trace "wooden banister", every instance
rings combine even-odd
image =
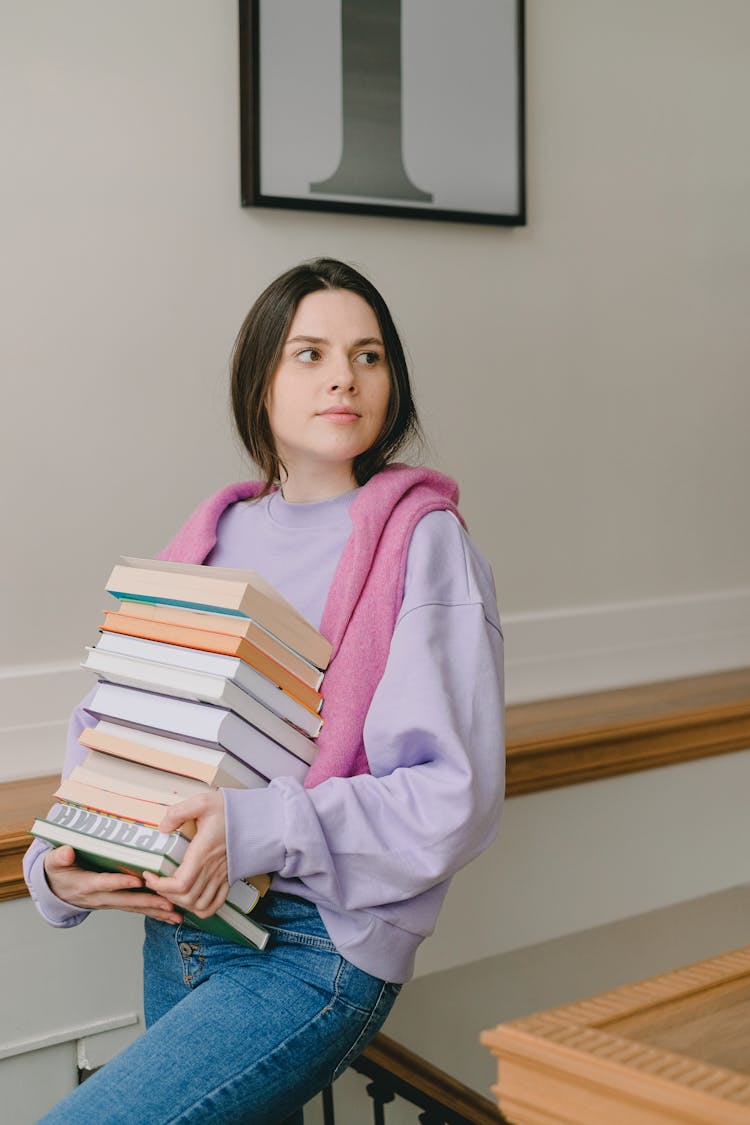
[[[726,672],[508,706],[506,727],[507,757],[506,795],[510,797],[750,748],[750,667]],[[27,892],[21,876],[21,857],[30,840],[25,831],[35,816],[46,814],[59,778],[51,776],[0,784],[0,900],[23,896]]]
[[[464,1122],[473,1125],[502,1125],[506,1120],[494,1103],[382,1033],[378,1033],[363,1053],[352,1065],[353,1069],[378,1082],[382,1083],[383,1087],[423,1108],[440,1107],[439,1120],[457,1125]]]
[[[510,706],[507,710],[506,729],[507,753],[507,796],[514,796],[750,748],[750,667],[729,671]]]

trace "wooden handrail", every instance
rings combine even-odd
[[[507,763],[506,795],[514,796],[750,748],[750,667],[731,671],[509,706],[506,719]]]
[[[726,672],[509,706],[506,718],[507,764],[506,794],[510,797],[750,748],[750,667]],[[21,857],[30,840],[25,831],[35,816],[46,814],[59,779],[55,776],[0,783],[0,901],[27,894],[21,875]]]
[[[502,1125],[506,1120],[493,1102],[382,1033],[378,1033],[362,1054],[352,1065],[355,1070],[376,1080],[384,1080],[394,1093],[411,1100],[421,1095],[445,1111],[444,1120],[469,1122],[473,1125]],[[422,1101],[414,1101],[420,1106]]]

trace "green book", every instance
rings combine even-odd
[[[69,845],[74,848],[79,865],[98,871],[126,872],[140,876],[146,870],[162,876],[172,875],[182,857],[179,853],[175,856],[89,835],[53,821],[38,817],[30,829],[31,834],[55,846]],[[265,949],[270,933],[227,900],[211,918],[200,918],[177,906],[187,921],[196,928],[259,949]]]

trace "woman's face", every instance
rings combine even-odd
[[[290,481],[311,475],[321,482],[327,481],[333,489],[354,487],[352,464],[356,457],[370,448],[381,433],[387,414],[391,390],[391,381],[379,325],[374,311],[364,299],[348,290],[320,290],[307,295],[299,304],[283,348],[281,360],[271,380],[267,403],[268,417],[278,453]]]

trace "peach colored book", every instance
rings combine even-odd
[[[149,826],[157,827],[170,804],[177,803],[177,799],[168,803],[157,803],[106,791],[90,784],[79,782],[72,775],[64,779],[54,794],[58,800],[86,807],[93,811],[132,820]],[[195,821],[190,821],[179,827],[179,832],[190,840],[195,835],[196,829]]]
[[[330,658],[331,645],[302,615],[256,572],[159,560],[123,557],[120,564],[115,566],[106,585],[108,592],[120,599],[171,603],[194,609],[212,610],[251,618],[318,667],[324,670]]]
[[[320,711],[323,700],[320,694],[245,638],[205,629],[189,628],[184,626],[169,624],[153,618],[137,617],[121,611],[105,611],[104,621],[101,627],[105,632],[115,632],[145,639],[239,658],[273,682],[315,715]]]
[[[116,731],[108,729],[114,725],[102,721],[95,727],[86,727],[78,738],[82,746],[146,766],[191,778],[215,788],[263,788],[268,783],[247,766],[224,752],[186,744],[181,741],[121,726]]]

